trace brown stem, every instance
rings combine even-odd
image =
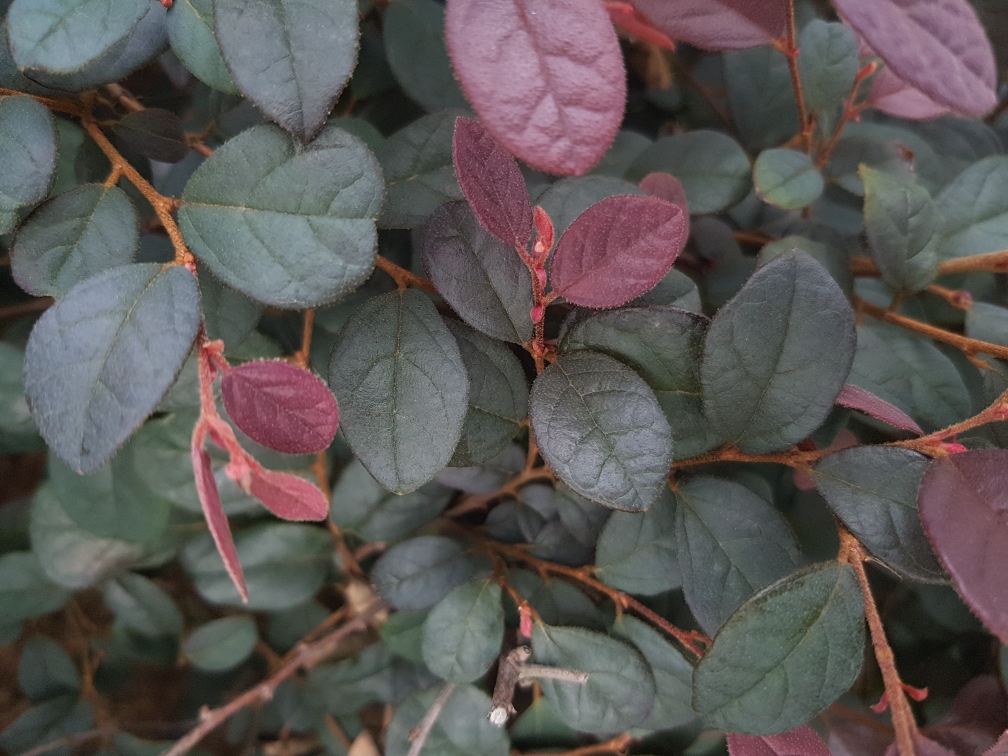
[[[973,303],[972,295],[969,291],[952,289],[935,284],[931,284],[926,287],[925,291],[942,298],[951,306],[968,312]]]
[[[442,689],[414,732],[410,735],[412,743],[406,756],[419,756],[436,721],[455,688],[454,683],[448,683]]]
[[[52,751],[64,748],[72,748],[94,740],[108,738],[119,731],[114,728],[106,727],[69,735],[43,744],[24,752],[19,756],[41,756]]]
[[[1008,272],[1008,249],[984,254],[966,256],[943,261],[938,265],[938,275],[947,275],[977,271],[988,272]],[[850,259],[852,273],[856,276],[863,277],[877,277],[881,274],[870,257],[855,256]]]
[[[762,246],[773,241],[773,237],[758,231],[735,231],[734,236],[735,240],[741,243],[757,245]]]
[[[815,127],[805,100],[798,63],[797,33],[795,19],[794,0],[788,0],[786,17],[787,25],[786,36],[777,42],[774,46],[785,55],[794,90],[800,126],[798,137],[801,148],[806,151],[811,150],[812,135]]]
[[[989,423],[1000,422],[1008,419],[1008,390],[1002,394],[989,406],[978,414],[961,422],[922,437],[896,442],[891,445],[907,448],[931,456],[940,456],[948,453],[942,446],[943,439],[953,438],[957,435]]]
[[[0,88],[0,97],[11,96],[26,96],[31,97],[51,110],[68,114],[80,117],[84,117],[88,112],[88,108],[80,101],[67,98],[50,97],[37,95],[33,95],[18,91],[4,88]]]
[[[580,747],[575,749],[562,752],[538,752],[543,756],[595,756],[599,754],[612,754],[610,753],[622,754],[626,753],[635,738],[628,733],[624,733],[604,742]]]
[[[675,461],[672,466],[673,470],[693,466],[727,461],[734,462],[765,463],[783,464],[795,468],[804,468],[830,453],[830,450],[804,450],[794,447],[786,451],[767,454],[751,454],[743,452],[730,444],[720,448],[696,457]]]
[[[301,348],[293,355],[293,361],[298,365],[306,369],[310,367],[310,352],[315,313],[314,308],[309,308],[304,313],[304,317]]]
[[[483,510],[490,502],[509,497],[517,497],[521,487],[535,480],[556,480],[555,474],[547,465],[535,468],[524,470],[517,475],[496,491],[486,494],[471,494],[464,497],[453,507],[445,513],[445,517],[454,518],[469,512]]]
[[[42,297],[21,304],[0,308],[0,319],[19,316],[36,312],[43,311],[55,303],[51,297]]]
[[[836,126],[828,142],[821,146],[816,162],[818,168],[823,168],[828,162],[847,124],[852,120],[857,119],[864,108],[864,104],[857,104],[858,92],[862,82],[874,73],[878,64],[870,62],[859,70],[849,93],[843,105],[843,110],[840,120]]]
[[[347,545],[340,529],[333,519],[331,509],[326,523],[332,537],[337,552],[340,556],[344,572],[356,576],[360,576],[364,574],[357,559]],[[326,450],[319,450],[311,467],[316,477],[317,484],[328,502],[331,503],[332,493],[329,481],[329,462]]]
[[[125,110],[132,112],[139,112],[145,110],[145,107],[127,90],[118,83],[107,84],[105,88]]]
[[[400,290],[404,290],[411,285],[432,293],[438,293],[431,280],[419,276],[380,255],[376,256],[376,266],[393,278]]]

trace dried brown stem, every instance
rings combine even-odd
[[[973,303],[972,295],[969,291],[952,289],[935,284],[929,284],[924,291],[940,297],[946,301],[951,306],[966,311],[970,309]]]
[[[419,756],[436,721],[455,688],[454,683],[448,683],[442,689],[414,732],[410,734],[412,744],[406,756]]]
[[[428,279],[421,277],[402,267],[382,256],[378,255],[376,258],[376,266],[393,278],[400,290],[404,290],[410,286],[416,287],[432,293],[437,293],[433,283]]]

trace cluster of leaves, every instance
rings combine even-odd
[[[0,26],[0,449],[18,481],[0,504],[0,661],[10,673],[0,692],[0,748],[9,753],[181,754],[198,745],[220,753],[495,756],[521,751],[758,756],[1005,756],[1008,745],[1008,487],[1008,123],[999,104],[998,64],[1008,64],[1008,13],[999,0],[550,0],[109,0],[12,0]]]

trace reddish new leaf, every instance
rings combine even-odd
[[[922,523],[935,551],[951,576],[961,596],[983,623],[1004,643],[1008,643],[1008,510],[1008,450],[976,450],[935,459],[930,465],[921,482],[918,504]]]
[[[293,474],[258,468],[253,471],[251,479],[250,492],[272,512],[283,519],[298,521],[317,521],[325,519],[328,515],[329,505],[322,491],[310,482]]]
[[[915,421],[900,409],[864,389],[852,384],[845,384],[836,400],[836,404],[865,413],[894,427],[921,435],[923,431]]]
[[[830,756],[827,746],[809,726],[805,725],[798,728],[773,736],[754,736],[731,734],[727,736],[728,747],[730,756]]]
[[[516,162],[478,122],[461,116],[456,121],[453,144],[453,157],[456,174],[461,188],[474,213],[482,225],[495,236],[510,245],[515,245],[524,250],[531,236],[533,224],[533,215],[524,180]]]
[[[196,487],[208,527],[228,574],[236,587],[244,602],[248,601],[247,590],[226,515],[223,509],[213,472],[212,461],[209,455],[202,447],[203,435],[198,433],[193,439],[192,456]]]
[[[686,215],[679,207],[663,200],[651,197],[622,195],[607,198],[590,207],[577,217],[560,238],[553,259],[550,275],[554,291],[573,304],[595,308],[618,307],[652,289],[669,270],[686,242]]]
[[[786,27],[787,11],[786,0],[631,0],[632,4],[658,29],[673,40],[683,41],[706,50],[731,50],[751,48],[769,43],[783,36]]]
[[[294,454],[311,453],[327,448],[334,438],[338,425],[339,416],[336,401],[324,382],[306,370],[279,360],[251,361],[223,373],[221,387],[223,400],[228,413],[237,426],[252,439],[277,451]]]
[[[927,120],[952,112],[949,108],[934,101],[922,92],[903,81],[889,68],[884,67],[875,75],[867,101],[869,106],[891,115],[912,120]]]
[[[941,745],[919,734],[915,734],[913,738],[914,752],[915,756],[959,756]],[[886,752],[885,756],[901,756],[895,741]]]
[[[1008,756],[1008,731],[1005,731],[995,744],[987,751],[982,756]]]
[[[640,189],[650,196],[659,198],[678,206],[682,211],[685,225],[684,233],[688,239],[689,233],[689,219],[688,200],[684,188],[680,181],[669,173],[661,172],[652,172],[644,177],[639,183]]]
[[[991,110],[998,103],[995,91],[997,76],[994,56],[989,42],[973,8],[967,0],[835,0],[835,5],[843,20],[862,36],[899,78],[937,103],[964,114],[981,115]]]
[[[446,43],[457,76],[466,95],[485,127],[512,153],[531,166],[556,174],[579,175],[590,169],[608,149],[622,121],[626,91],[625,70],[617,36],[602,2],[579,0],[448,0],[445,19]]]
[[[1008,701],[999,680],[993,676],[985,675],[973,679],[960,690],[946,715],[941,721],[923,728],[921,733],[957,754],[980,754],[993,745],[1008,725]]]
[[[827,745],[832,756],[883,756],[894,737],[893,728],[888,724],[859,711],[838,707],[827,710],[822,716],[827,728]]]

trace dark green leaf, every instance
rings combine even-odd
[[[288,0],[214,0],[215,36],[237,87],[270,118],[303,142],[313,138],[324,123],[337,98],[352,74],[356,61],[359,35],[357,3],[352,0],[310,0],[299,2]]]
[[[566,723],[575,729],[591,733],[607,733],[624,731],[639,724],[648,716],[655,702],[655,680],[645,659],[635,648],[623,641],[578,627],[555,627],[536,622],[533,627],[532,646],[536,663],[588,673],[588,680],[584,683],[546,679],[539,680],[545,698]]]
[[[30,552],[13,552],[0,556],[0,614],[6,624],[44,615],[59,609],[71,598],[72,592],[50,580],[44,572],[37,556]]]
[[[179,215],[180,228],[193,253],[224,283],[259,301],[295,310],[322,305],[353,291],[371,275],[377,240],[375,224],[384,196],[380,168],[363,142],[336,127],[327,127],[310,143],[303,147],[274,126],[262,125],[249,129],[223,145],[195,171],[186,186]]]
[[[428,615],[428,611],[418,611],[410,612],[398,611],[391,614],[379,630],[383,645],[390,651],[404,658],[419,664],[423,664],[423,657],[422,648],[424,623]]]
[[[460,437],[467,404],[468,379],[457,344],[426,295],[412,289],[387,293],[370,299],[346,323],[331,357],[328,381],[341,409],[341,427],[352,449],[379,483],[395,493],[407,493],[426,483],[447,464]]]
[[[491,708],[491,700],[485,693],[471,686],[459,686],[451,694],[430,731],[423,751],[430,756],[509,756],[509,742],[506,730],[489,723],[487,716]],[[419,724],[439,693],[436,689],[414,695],[405,701],[397,710],[388,728],[386,739],[386,756],[407,756],[412,743],[409,735]]]
[[[700,215],[717,213],[741,201],[751,189],[751,165],[749,159],[739,144],[728,136],[718,132],[699,130],[660,139],[641,153],[627,171],[626,178],[631,181],[638,181],[651,172],[659,171],[670,173],[681,182],[686,193],[691,215]]]
[[[531,705],[520,714],[509,729],[509,735],[515,747],[521,748],[536,747],[574,748],[581,742],[582,734],[568,726],[544,698],[533,699]]]
[[[126,573],[106,583],[103,589],[104,602],[116,617],[117,621],[133,632],[148,637],[157,637],[166,635],[177,636],[182,634],[184,627],[182,615],[170,596],[155,583],[147,578],[135,573]]]
[[[730,440],[750,454],[781,450],[809,436],[826,418],[847,377],[854,354],[855,340],[854,314],[841,290],[826,271],[805,253],[794,251],[785,253],[756,271],[736,297],[718,312],[707,332],[701,369],[705,415],[722,438]]]
[[[518,473],[525,464],[525,452],[516,444],[510,444],[501,452],[481,465],[465,467],[447,467],[437,474],[436,479],[439,483],[468,493],[485,494],[493,492],[500,488]]]
[[[182,647],[183,656],[198,669],[209,672],[222,672],[236,667],[250,656],[258,640],[258,632],[254,619],[248,615],[240,615],[218,619],[203,625],[194,631],[185,641]]]
[[[430,670],[447,681],[458,683],[472,682],[483,676],[500,653],[504,635],[504,615],[501,600],[501,587],[493,580],[476,580],[459,585],[446,595],[429,613],[424,624],[422,647],[423,659]]]
[[[828,245],[805,237],[792,235],[787,236],[767,244],[761,249],[757,259],[757,268],[792,249],[796,248],[808,254],[826,269],[845,293],[850,294],[853,289],[853,280],[848,256],[846,252]]]
[[[755,152],[776,146],[786,141],[799,130],[798,115],[787,60],[783,54],[768,44],[746,50],[724,52],[724,76],[729,102],[736,126],[746,147]]]
[[[801,31],[798,41],[799,52],[798,63],[806,103],[810,110],[830,114],[844,101],[853,85],[859,68],[857,40],[854,33],[845,24],[813,19]]]
[[[766,202],[784,210],[795,210],[804,208],[813,202],[822,194],[824,187],[823,177],[811,159],[806,153],[791,149],[765,149],[758,157],[754,165],[753,181],[757,195]]]
[[[0,163],[3,167],[0,177],[0,233],[9,233],[17,225],[19,210],[32,206],[46,197],[55,174],[58,140],[54,119],[46,107],[28,96],[0,97]],[[29,0],[20,4],[31,8],[32,4]],[[45,16],[44,9],[39,9],[39,16]]]
[[[606,625],[598,608],[586,595],[569,583],[559,579],[551,579],[547,583],[536,573],[526,570],[511,570],[508,576],[511,583],[539,614],[542,620],[549,625],[573,625],[603,630]],[[513,618],[509,617],[509,624],[517,624],[518,618],[516,606]],[[509,604],[510,611],[513,604]]]
[[[609,518],[598,539],[595,561],[595,574],[600,580],[613,587],[639,595],[654,595],[681,586],[681,578],[677,555],[675,526],[676,518],[676,498],[666,489],[650,509],[643,513],[616,512]]]
[[[943,259],[988,253],[1008,248],[1008,156],[996,155],[978,161],[963,171],[937,195],[935,201],[944,219],[941,231],[943,237],[939,257]]]
[[[211,0],[175,0],[167,15],[167,29],[172,50],[192,73],[204,83],[218,90],[231,94],[239,93],[221,55],[214,33],[214,18]]]
[[[745,486],[735,482],[708,477],[698,477],[681,484],[676,491],[676,538],[684,595],[697,623],[712,636],[739,606],[757,591],[795,570],[801,563],[798,545],[788,523],[779,512]]]
[[[87,730],[92,724],[91,705],[74,695],[67,695],[49,700],[24,712],[0,734],[0,748],[11,754],[23,753],[38,745],[58,740],[62,737]]]
[[[862,136],[846,134],[837,144],[828,162],[823,168],[823,173],[827,180],[836,184],[848,192],[860,197],[864,196],[864,185],[858,173],[861,165],[910,181],[914,179],[916,161],[910,158],[909,147],[898,141],[869,133]]]
[[[700,378],[700,365],[704,335],[710,321],[703,316],[670,306],[628,307],[619,310],[597,313],[574,321],[561,338],[559,348],[562,353],[589,350],[604,353],[621,361],[639,374],[653,391],[671,427],[676,458],[689,458],[710,450],[721,441],[704,417]]]
[[[199,277],[199,284],[202,308],[208,338],[212,340],[221,339],[225,342],[225,350],[229,352],[240,345],[255,328],[266,307],[241,293],[222,284],[212,275],[204,271]]]
[[[144,110],[128,113],[113,127],[113,131],[127,147],[152,160],[169,163],[178,163],[188,154],[189,149],[182,123],[178,116],[173,112],[157,108],[148,108]]]
[[[18,684],[29,700],[35,703],[65,695],[79,694],[81,687],[80,677],[72,660],[58,643],[45,636],[37,636],[29,639],[24,645],[18,667]]]
[[[577,494],[562,483],[557,483],[554,498],[558,515],[565,528],[582,546],[593,549],[604,526],[612,513],[610,509],[590,501]]]
[[[554,228],[554,235],[557,240],[577,217],[591,206],[608,197],[623,195],[642,195],[646,194],[634,184],[617,177],[588,175],[563,178],[553,184],[538,198],[537,203],[549,216]]]
[[[700,296],[697,284],[685,274],[673,268],[652,290],[632,301],[629,306],[637,305],[660,306],[674,306],[696,313],[701,313],[702,309]]]
[[[388,551],[378,560],[371,572],[371,580],[384,600],[396,608],[404,610],[418,610],[430,608],[436,604],[454,588],[472,578],[481,570],[481,563],[468,553],[461,544],[451,539],[439,536],[422,536],[399,544]]]
[[[34,212],[19,229],[11,254],[11,269],[16,282],[25,290],[37,296],[61,297],[79,282],[104,270],[133,262],[139,245],[139,220],[135,209],[125,192],[117,187],[88,184],[70,190],[49,200]]]
[[[667,421],[652,391],[638,375],[618,361],[604,354],[586,351],[563,355],[535,380],[530,397],[530,419],[543,457],[565,483],[578,493],[594,501],[618,509],[641,511],[650,507],[664,488],[672,456],[672,438]]]
[[[904,577],[922,582],[945,582],[945,575],[932,550],[922,527],[917,508],[918,488],[928,462],[927,457],[903,448],[886,446],[863,446],[837,452],[822,459],[816,464],[811,473],[818,489],[836,515],[874,557]]]
[[[388,197],[379,220],[380,228],[412,228],[423,223],[434,210],[445,202],[464,198],[456,178],[453,163],[453,136],[456,119],[465,111],[448,110],[423,117],[394,134],[382,143],[376,153],[384,173]]]
[[[646,136],[636,131],[621,128],[609,149],[590,172],[595,174],[622,177],[636,157],[644,150],[654,142]]]
[[[353,658],[345,660],[333,665],[324,665],[313,670],[309,677],[310,689],[318,693],[327,709],[340,715],[354,714],[363,706],[370,702],[378,702],[397,705],[419,688],[425,688],[437,683],[437,678],[422,668],[396,657],[381,644],[373,644]]]
[[[5,453],[45,450],[44,443],[39,436],[25,397],[23,378],[24,352],[8,342],[0,342],[0,449]]]
[[[829,561],[800,571],[770,586],[753,596],[722,626],[711,648],[695,668],[693,680],[693,707],[712,726],[732,732],[757,735],[776,734],[801,725],[824,710],[853,684],[861,668],[864,649],[864,613],[862,597],[852,567]]]
[[[329,609],[313,599],[285,610],[271,613],[267,630],[267,639],[270,646],[279,652],[284,653],[292,649],[313,630],[330,617],[331,613]]]
[[[966,335],[972,338],[1004,346],[1008,344],[1008,309],[999,306],[977,301],[967,310],[965,318],[965,327]]]
[[[193,275],[183,267],[137,264],[110,269],[79,284],[38,319],[27,345],[25,364],[25,388],[32,415],[49,446],[77,472],[91,472],[101,467],[154,409],[175,380],[194,341],[200,322],[199,293]]]

